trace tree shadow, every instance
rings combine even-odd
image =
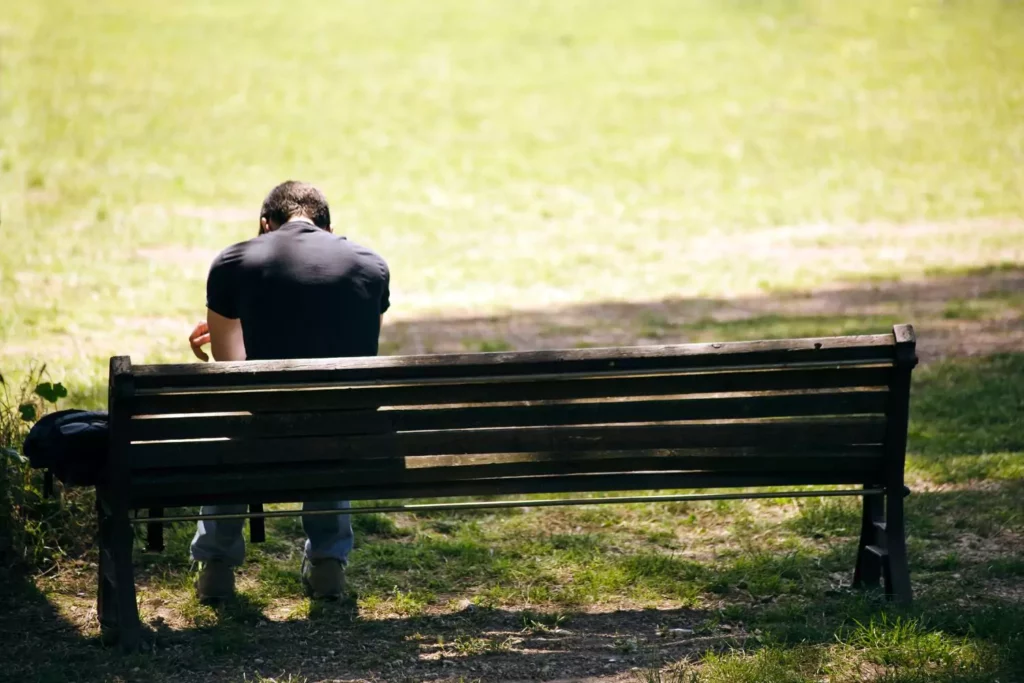
[[[45,595],[27,574],[17,568],[0,570],[0,640],[3,644],[3,676],[8,680],[29,680],[41,683],[68,681],[68,670],[85,670],[98,679],[106,674],[127,669],[126,664],[110,658],[110,650],[102,645],[97,629],[92,635],[83,635],[77,626],[58,609],[54,596]]]
[[[1013,562],[1014,545],[999,536],[1019,524],[1015,517],[1024,482],[1007,482],[997,489],[928,491],[913,494],[907,503],[912,569],[918,599],[910,609],[888,604],[879,592],[850,589],[859,521],[859,501],[822,500],[806,506],[784,525],[810,541],[812,545],[748,547],[721,553],[715,560],[695,561],[647,549],[618,553],[615,565],[631,570],[630,583],[649,587],[664,596],[657,607],[595,608],[587,605],[508,608],[471,603],[478,584],[504,580],[502,555],[488,553],[486,540],[473,541],[476,551],[447,556],[446,584],[455,588],[449,605],[461,598],[461,608],[433,608],[412,616],[363,617],[348,603],[316,603],[305,616],[240,627],[230,620],[206,629],[185,628],[165,635],[160,648],[197,648],[213,657],[230,652],[253,663],[252,673],[269,676],[281,671],[298,672],[313,679],[448,680],[521,680],[623,676],[636,669],[737,649],[754,650],[769,642],[783,647],[831,644],[852,628],[875,621],[913,620],[923,632],[974,638],[999,650],[995,667],[1016,667],[1013,651],[1024,622],[1024,609],[1014,595],[987,591],[994,570],[1016,583],[1024,569]],[[426,572],[402,574],[406,581],[395,588],[411,593],[431,585],[430,566]],[[700,594],[701,607],[685,607],[668,595]],[[415,536],[407,540],[428,552],[444,540]],[[367,539],[363,551],[396,543],[393,537]],[[971,551],[957,542],[966,536],[983,541]],[[692,584],[697,590],[668,591],[668,583]],[[356,585],[375,586],[374,578],[355,574]],[[608,553],[611,547],[598,546],[598,553]]]
[[[1024,610],[1016,594],[988,590],[991,575],[1018,586],[1024,568],[1000,534],[1019,527],[1019,508],[1024,482],[1008,482],[983,490],[945,490],[914,493],[908,501],[911,566],[918,598],[912,608],[890,606],[877,591],[856,591],[849,588],[859,520],[858,501],[809,501],[784,525],[809,543],[780,545],[768,538],[700,562],[648,547],[625,551],[616,543],[569,541],[580,534],[552,535],[529,547],[534,553],[591,552],[626,572],[630,584],[650,589],[654,604],[647,607],[617,600],[620,610],[586,604],[503,607],[478,604],[479,589],[491,581],[506,581],[507,556],[492,551],[487,538],[460,541],[465,552],[452,553],[453,541],[433,534],[396,537],[389,528],[364,540],[359,552],[376,557],[378,549],[406,542],[418,555],[393,558],[426,562],[425,571],[395,574],[396,590],[409,592],[432,587],[438,573],[430,563],[430,552],[444,556],[443,582],[453,593],[412,615],[361,615],[352,602],[315,603],[305,612],[269,618],[274,601],[249,592],[186,625],[174,625],[144,610],[155,648],[150,653],[127,656],[101,646],[98,636],[62,615],[60,594],[44,595],[29,578],[14,576],[3,582],[0,619],[11,680],[217,680],[279,676],[284,672],[314,680],[514,680],[629,676],[633,670],[734,649],[754,650],[769,642],[781,647],[829,644],[858,623],[912,618],[924,632],[969,637],[994,646],[1000,668],[1018,665],[1012,653],[1024,623]],[[372,593],[382,591],[373,575],[381,566],[375,561],[355,564],[352,581]],[[985,541],[977,549],[957,544],[964,536]],[[701,595],[698,603],[672,596]],[[693,588],[670,591],[671,582]]]
[[[895,323],[913,322],[919,331],[919,354],[926,363],[950,356],[982,355],[1019,350],[1024,347],[1024,266],[1001,267],[939,272],[920,280],[863,282],[810,291],[771,293],[731,298],[675,298],[651,302],[606,302],[523,310],[492,316],[434,317],[389,321],[382,330],[382,353],[397,354],[519,350],[718,341],[885,332]]]

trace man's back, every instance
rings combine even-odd
[[[385,261],[376,253],[306,222],[296,221],[224,250],[212,264],[207,286],[207,307],[224,317],[241,319],[246,356],[250,360],[270,359],[369,356],[377,354],[380,317],[389,307],[389,272]]]

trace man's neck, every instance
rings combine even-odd
[[[284,224],[293,223],[305,223],[316,226],[315,225],[312,220],[307,217],[303,215],[297,215],[288,218]]]

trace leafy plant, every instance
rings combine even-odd
[[[67,396],[67,389],[61,384],[47,381],[46,365],[32,365],[19,385],[14,385],[0,373],[0,566],[7,567],[20,563],[45,569],[51,567],[66,555],[79,553],[90,544],[94,534],[89,527],[93,522],[93,495],[91,490],[80,489],[67,492],[62,498],[44,497],[42,473],[32,469],[21,451],[26,436],[35,422],[56,407],[59,400]]]

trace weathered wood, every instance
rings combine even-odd
[[[107,460],[97,489],[98,499],[111,512],[118,510],[118,502],[130,485],[130,457],[127,453],[129,442],[128,436],[131,417],[131,409],[135,392],[133,372],[130,357],[112,357],[110,361],[108,390],[109,440],[109,450]]]
[[[452,432],[412,432],[384,435],[344,437],[310,437],[286,439],[150,442],[131,445],[132,468],[166,468],[238,463],[297,462],[315,460],[394,458],[406,456],[525,452],[757,446],[770,443],[775,450],[817,446],[822,448],[882,443],[886,422],[882,417],[866,416],[831,419],[749,421],[725,423],[684,423],[669,425],[622,425],[523,429],[513,428],[463,430]]]
[[[139,389],[182,387],[219,387],[392,380],[556,373],[698,369],[704,368],[767,365],[773,366],[804,362],[885,361],[892,359],[893,339],[889,334],[822,338],[618,348],[355,358],[140,366],[136,372]]]
[[[250,543],[261,543],[265,542],[265,528],[264,519],[262,516],[264,511],[262,503],[250,503],[249,510],[252,515],[249,519],[250,539]]]
[[[868,547],[877,543],[877,533],[876,524],[884,519],[884,496],[865,496],[863,500],[862,517],[862,525],[857,554],[853,581],[852,585],[856,588],[867,587],[877,587],[880,583],[882,572],[882,562],[878,556],[868,551]],[[875,488],[866,484],[864,489]]]
[[[323,467],[354,473],[468,467],[488,465],[521,463],[528,467],[532,463],[648,458],[731,459],[756,458],[777,462],[784,458],[805,457],[829,458],[847,455],[880,456],[883,450],[881,445],[853,446],[839,450],[828,450],[816,445],[787,444],[787,450],[780,450],[771,443],[757,447],[689,448],[626,450],[555,451],[446,455],[335,458],[316,460],[301,460],[294,458],[270,460],[261,463],[243,459],[231,462],[207,461],[192,465],[176,462],[177,467],[143,467],[143,463],[136,463],[134,477],[150,476],[173,481],[175,477],[193,478],[207,475],[214,471],[230,472],[242,477],[247,473],[270,468],[289,469]]]
[[[386,411],[366,410],[344,411],[332,411],[241,414],[185,414],[173,416],[145,417],[133,419],[130,426],[132,441],[152,441],[194,439],[227,437],[232,438],[262,438],[279,437],[363,435],[396,432],[393,415]]]
[[[97,543],[99,547],[98,557],[97,616],[104,640],[111,643],[116,642],[119,636],[119,623],[117,609],[117,597],[115,589],[116,576],[113,564],[113,539],[110,521],[103,508],[97,500],[96,509],[98,521],[97,528]]]
[[[163,525],[158,523],[147,525],[147,535],[146,550],[149,552],[162,552],[165,548],[163,534]],[[163,516],[164,512],[163,508],[150,508],[148,514],[152,517],[159,517]]]
[[[312,411],[422,405],[429,406],[458,404],[658,396],[740,392],[832,389],[856,387],[884,387],[890,384],[892,368],[885,366],[744,370],[680,374],[576,378],[570,377],[540,379],[515,377],[488,381],[479,379],[460,383],[427,381],[389,385],[367,384],[336,388],[298,390],[294,389],[137,395],[132,412],[137,415],[225,412],[255,412]]]
[[[108,395],[109,425],[110,432],[107,462],[96,489],[99,521],[103,526],[100,531],[101,554],[105,555],[106,561],[101,563],[101,583],[97,598],[97,611],[102,610],[110,633],[115,633],[123,651],[136,651],[141,643],[141,627],[136,600],[132,562],[133,535],[129,519],[131,487],[131,471],[129,461],[127,429],[135,389],[131,360],[127,357],[115,357],[110,360]],[[116,620],[116,627],[109,626]]]
[[[556,403],[440,408],[390,409],[375,411],[329,411],[250,414],[181,415],[175,417],[139,418],[131,421],[131,440],[136,441],[174,440],[225,437],[230,438],[250,438],[376,434],[391,432],[477,428],[558,426],[694,420],[866,414],[882,414],[886,407],[887,389],[871,389],[866,391],[718,397],[697,399],[672,399],[583,403]]]
[[[884,566],[886,570],[886,594],[901,604],[909,604],[912,600],[912,593],[906,547],[903,505],[904,475],[907,435],[909,419],[909,404],[911,373],[917,363],[916,348],[916,338],[913,328],[908,325],[896,325],[893,332],[896,349],[896,365],[887,412],[885,443],[886,527],[886,549],[888,553],[888,564]]]
[[[699,472],[571,475],[548,477],[527,477],[508,479],[457,481],[439,485],[434,483],[424,484],[311,489],[306,488],[268,492],[264,498],[264,503],[325,500],[372,500],[557,493],[647,490],[731,488],[778,486],[858,484],[864,479],[862,474],[841,472],[790,472],[782,470],[772,474],[710,474]],[[133,493],[140,507],[156,505],[171,506],[180,504],[181,496],[164,490],[156,491],[139,490]],[[189,494],[193,504],[242,503],[247,501],[245,492],[231,493],[217,492],[210,494]]]
[[[431,481],[528,476],[543,474],[689,470],[750,472],[806,469],[810,471],[844,466],[840,461],[850,461],[850,466],[880,474],[883,450],[880,446],[854,446],[839,450],[780,451],[773,449],[736,448],[720,449],[691,449],[522,453],[452,456],[429,456],[339,461],[281,462],[266,464],[240,463],[212,468],[202,467],[135,471],[133,485],[187,487],[189,482],[204,477],[212,481],[219,477],[236,480],[240,488],[260,478],[273,486],[275,477],[295,476],[308,480],[315,488],[317,477],[327,476],[346,477],[352,482],[367,481]]]
[[[107,520],[110,525],[110,541],[115,579],[113,587],[116,597],[117,630],[119,643],[124,652],[136,652],[141,644],[142,632],[137,603],[132,562],[133,533],[127,513],[115,513]],[[126,494],[125,503],[129,500]]]
[[[180,494],[185,499],[194,495],[244,493],[259,497],[282,490],[345,489],[355,487],[435,484],[440,490],[452,483],[478,480],[507,481],[513,488],[520,477],[556,476],[617,473],[628,476],[638,473],[677,474],[683,472],[731,475],[769,475],[787,472],[833,476],[840,474],[860,477],[858,481],[879,475],[883,467],[880,453],[840,453],[827,456],[804,456],[779,458],[722,457],[659,458],[655,457],[585,460],[560,460],[398,470],[392,472],[379,470],[353,470],[335,467],[259,468],[244,473],[237,470],[213,472],[201,477],[193,473],[173,475],[140,475],[134,479],[133,492],[139,496]]]

